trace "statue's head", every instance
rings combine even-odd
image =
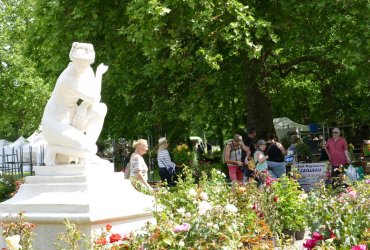
[[[80,63],[89,64],[89,65],[93,63],[95,58],[95,52],[92,44],[86,43],[73,42],[72,47],[69,56],[71,61],[74,62]]]

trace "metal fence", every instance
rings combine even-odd
[[[34,175],[33,166],[44,165],[45,148],[43,144],[37,147],[33,146],[19,146],[10,148],[8,147],[4,147],[0,149],[0,177],[3,175],[12,175],[18,178],[22,178],[28,175]],[[104,154],[104,152],[98,152],[99,156],[112,162],[115,166],[115,171],[120,171],[126,167],[128,162],[129,162],[130,156],[133,151],[131,146],[132,142],[131,140],[128,141],[123,138],[116,139],[118,140],[113,139],[108,147],[111,148],[112,153]],[[154,181],[154,171],[156,164],[156,158],[152,156],[148,153],[145,157],[149,172],[148,177],[149,181]],[[151,136],[147,136],[149,148],[156,148],[156,143],[158,138]]]
[[[12,175],[18,178],[22,178],[26,175],[34,175],[33,168],[36,165],[44,165],[44,154],[45,150],[43,145],[40,145],[36,151],[34,147],[28,146],[23,146],[8,148],[2,148],[0,152],[0,157],[1,161],[0,166],[0,177],[3,175]]]

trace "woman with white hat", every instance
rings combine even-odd
[[[174,186],[173,180],[172,178],[175,174],[175,169],[176,165],[175,163],[171,161],[170,155],[167,149],[169,145],[167,140],[164,136],[158,140],[158,148],[157,159],[159,167],[159,173],[162,182],[167,182],[168,186]]]

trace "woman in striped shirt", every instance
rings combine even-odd
[[[176,165],[173,161],[172,163],[169,153],[167,149],[169,145],[165,137],[163,137],[159,139],[159,146],[158,150],[157,159],[159,167],[159,173],[162,182],[167,182],[168,186],[174,186],[174,183],[172,178],[175,174],[175,169]]]

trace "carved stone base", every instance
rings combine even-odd
[[[76,224],[87,236],[91,236],[94,231],[99,231],[108,223],[112,225],[114,232],[122,234],[141,227],[148,221],[154,221],[151,212],[153,205],[153,197],[140,193],[133,188],[129,180],[124,179],[123,173],[114,173],[112,164],[92,164],[90,165],[74,165],[40,166],[35,167],[35,176],[26,177],[26,181],[14,197],[0,204],[0,221],[6,221],[9,214],[14,218],[20,211],[24,211],[29,222],[36,223],[34,249],[56,249],[52,244],[56,242],[57,234],[66,230],[63,224],[64,217]],[[0,235],[0,248],[5,246],[4,241]]]

